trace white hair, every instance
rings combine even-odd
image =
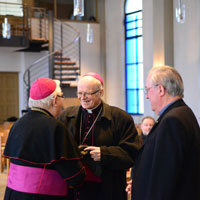
[[[87,76],[83,76],[79,78],[78,83],[78,85],[80,81],[84,79],[89,80],[91,80],[92,78],[94,85],[95,89],[100,90],[104,89],[103,88],[103,86],[101,82],[101,81],[92,76],[86,75]]]
[[[35,100],[30,97],[29,98],[29,106],[30,108],[35,107],[42,107],[49,108],[52,104],[53,100],[55,96],[63,94],[62,93],[62,91],[60,87],[60,81],[58,80],[54,80],[56,84],[56,88],[54,92],[50,95],[47,97],[43,99],[37,100]]]

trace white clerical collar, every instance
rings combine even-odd
[[[93,109],[94,110],[102,103],[100,102],[95,108],[91,109],[86,109],[88,113],[92,114],[93,113]]]
[[[91,115],[92,111],[91,109],[90,109],[86,109],[88,113],[90,113]]]

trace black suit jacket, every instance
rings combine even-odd
[[[133,177],[132,200],[189,200],[200,200],[200,129],[197,121],[191,109],[186,105],[182,99],[180,99],[167,108],[157,121],[152,129],[139,152],[134,171]]]

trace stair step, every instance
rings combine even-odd
[[[54,73],[58,74],[63,73],[63,74],[68,73],[79,73],[80,75],[79,69],[76,68],[71,70],[67,69],[68,70],[61,68],[57,69],[54,69]]]
[[[41,46],[42,48],[46,48],[50,46],[49,45],[47,42],[46,44],[42,44]]]
[[[63,80],[70,80],[68,79],[77,80],[77,76],[75,75],[70,75],[72,76],[66,75],[62,75],[60,76],[58,75],[53,76],[57,79],[61,80],[65,79]]]
[[[72,76],[79,76],[79,72],[73,72],[75,71],[70,72],[66,71],[65,72],[57,70],[55,71],[54,72],[55,75],[59,75]]]
[[[55,61],[54,64],[57,65],[75,65],[77,63],[73,61]]]
[[[68,85],[72,87],[76,87],[77,85],[77,81],[60,81],[62,85]]]
[[[67,60],[70,61],[72,59],[70,57],[58,56],[54,56],[55,61],[56,60],[60,60],[65,61]]]
[[[55,55],[62,56],[64,54],[61,52],[57,51],[56,50]]]
[[[31,39],[29,40],[33,42],[34,42],[38,43],[36,42],[42,43],[40,42],[44,43],[47,43],[48,41],[48,39],[44,38],[33,38]]]
[[[69,81],[77,81],[77,78],[76,77],[73,77],[69,78],[64,78],[58,79],[62,82]]]
[[[58,65],[60,66],[54,66],[54,69],[57,70],[79,70],[79,67],[77,66],[65,66],[61,65],[63,66]]]

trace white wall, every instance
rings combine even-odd
[[[106,88],[105,86],[106,94],[106,102],[112,105],[125,109],[125,65],[124,34],[124,27],[123,23],[124,17],[124,0],[105,0],[105,29],[106,47],[105,52],[106,50]]]
[[[86,39],[87,27],[88,23],[80,22],[69,22],[68,20],[68,23],[78,29],[80,33],[81,37],[81,75],[82,75],[90,71],[95,72],[101,74],[100,55],[100,25],[96,23],[90,23],[90,25],[93,30],[93,43],[87,43]]]
[[[174,15],[174,60],[175,68],[179,71],[182,76],[184,83],[185,91],[185,95],[184,99],[187,104],[191,107],[195,114],[200,125],[200,11],[200,0],[191,0],[189,1],[182,1],[182,3],[186,5],[186,19],[184,24],[177,23]],[[174,2],[174,14],[175,10],[176,2]]]
[[[174,31],[171,41],[166,42],[163,38],[163,42],[167,45],[162,47],[168,49],[168,43],[173,45],[173,50],[174,52],[172,56],[168,56],[166,52],[163,52],[163,57],[159,57],[162,63],[159,64],[167,64],[165,58],[174,59],[169,62],[174,63],[174,67],[179,71],[183,78],[185,89],[185,95],[184,100],[193,110],[199,122],[200,122],[200,69],[200,51],[199,53],[200,45],[200,0],[191,0],[189,1],[182,1],[186,6],[186,22],[183,24],[178,24],[175,19],[175,6],[173,12],[174,18],[172,22]],[[124,18],[123,9],[124,0],[105,0],[106,42],[106,74],[107,78],[106,91],[107,102],[114,105],[124,108],[125,102],[124,91],[124,38],[123,25],[122,23]],[[160,1],[156,0],[143,0],[143,6],[144,50],[144,77],[145,79],[149,70],[155,63],[155,58],[157,55],[155,51],[158,46],[162,46],[163,44],[159,44],[155,35],[161,31],[160,34],[167,34],[167,31],[163,25],[159,20],[168,20],[163,18],[163,7],[166,3],[165,0]],[[149,102],[145,99],[145,110],[144,115],[153,115]],[[136,122],[140,121],[141,117],[133,116]],[[160,29],[156,26],[156,23],[160,24]],[[157,16],[158,23],[153,19]],[[177,2],[174,0],[174,7]],[[168,2],[172,3],[172,0],[166,2]],[[166,21],[165,23],[169,25]]]
[[[19,72],[21,70],[21,66],[20,64],[21,60],[20,57],[20,53],[15,51],[18,49],[14,48],[6,48],[0,47],[0,61],[1,59],[0,66],[0,71],[3,72]]]

